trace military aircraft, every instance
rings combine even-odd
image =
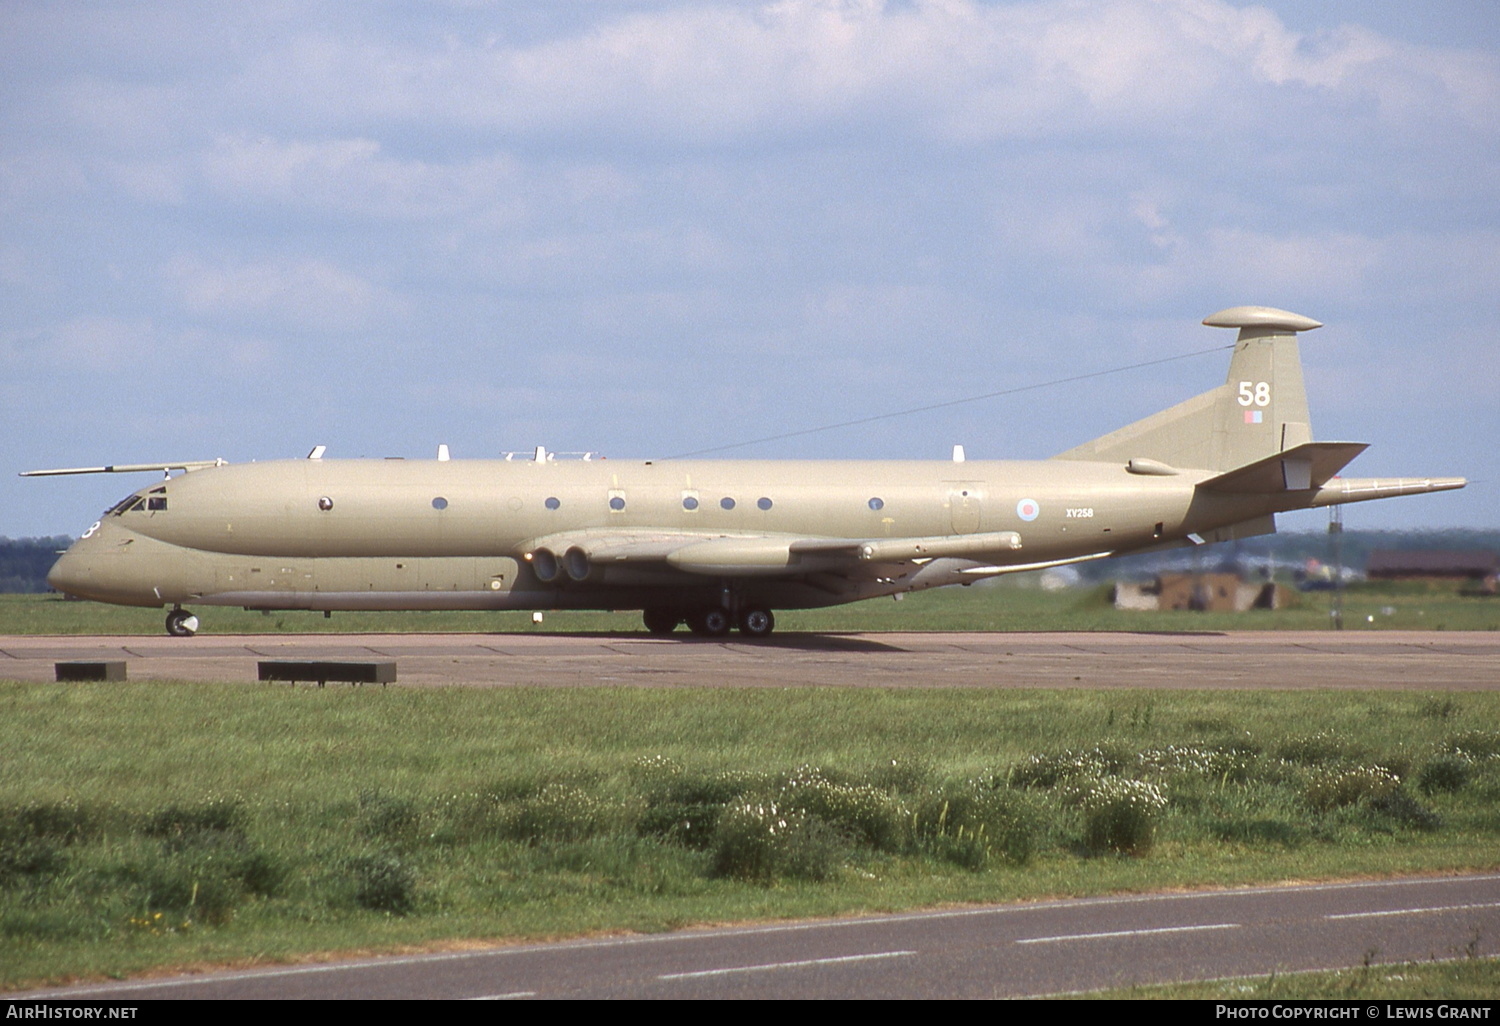
[[[1243,305],[1213,314],[1204,325],[1239,329],[1225,385],[1042,461],[968,462],[957,447],[952,461],[733,461],[561,459],[539,447],[529,459],[453,460],[442,446],[436,460],[324,460],[321,445],[305,459],[237,464],[189,461],[32,471],[22,476],[162,470],[167,480],[138,490],[111,508],[64,553],[47,577],[53,588],[74,596],[123,605],[167,607],[166,632],[189,636],[200,626],[187,604],[268,610],[641,609],[648,632],[668,635],[684,622],[697,635],[767,637],[774,628],[774,610],[828,606],[1161,547],[1210,543],[1274,532],[1278,512],[1465,487],[1463,478],[1352,479],[1335,476],[1366,444],[1313,441],[1296,336],[1321,324],[1285,310]]]

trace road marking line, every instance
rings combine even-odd
[[[1118,938],[1198,931],[1217,930],[1239,928],[1241,924],[1233,923],[1214,924],[1106,932],[1086,934],[1063,935],[1015,940],[1015,944],[1033,944],[1069,941]]]
[[[245,970],[175,979],[158,979],[23,992],[20,996],[53,997],[82,997],[105,992],[127,992],[157,988],[211,985],[221,982],[336,972],[346,970],[383,970],[389,966],[527,956],[550,952],[671,943],[697,942],[706,937],[730,937],[857,928],[871,925],[910,922],[931,922],[1062,909],[1139,904],[1158,901],[1192,901],[1284,895],[1349,890],[1387,889],[1405,886],[1500,882],[1500,872],[1449,877],[1343,882],[1286,887],[1264,886],[1215,891],[1202,891],[1095,898],[1079,898],[966,909],[912,912],[889,915],[783,924],[746,926],[719,930],[638,935],[604,939],[582,939],[549,944],[505,946],[475,951],[436,953],[273,969]]]
[[[659,980],[675,980],[754,972],[823,965],[827,965],[916,955],[916,951],[893,951],[887,952],[776,963],[659,975]]]
[[[538,992],[532,991],[520,991],[500,994],[479,996],[473,997],[466,999],[472,1001],[499,1001],[517,999],[531,997],[535,997]]]
[[[1190,980],[1169,980],[1157,982],[1137,982],[1130,985],[1138,987],[1170,986],[1182,983],[1218,984],[1245,981],[1257,981],[1263,983],[1267,982],[1267,972],[1263,972]],[[1007,1000],[1042,1000],[1052,998],[1074,997],[1091,994],[1099,994],[1120,988],[1111,986],[1102,988],[1034,994],[1014,995],[1003,995]],[[1335,965],[1285,971],[1275,970],[1274,978],[1302,976],[1318,973],[1334,973],[1361,967],[1352,963],[1347,965]],[[1467,956],[1460,955],[1447,958],[1428,959],[1424,964],[1440,964],[1465,960]],[[1407,964],[1400,961],[1390,962],[1377,962],[1370,963],[1377,966],[1393,967]]]
[[[1495,908],[1500,907],[1500,902],[1481,903],[1394,910],[1324,915],[1326,920],[1335,920],[1380,917],[1465,910]]]

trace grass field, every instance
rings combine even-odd
[[[1289,608],[1245,613],[1143,612],[1114,610],[1104,586],[1056,591],[1043,591],[1028,574],[981,586],[941,589],[908,595],[902,601],[876,600],[820,610],[778,612],[778,631],[914,631],[1073,630],[1140,631],[1317,630],[1331,628],[1327,593],[1292,594]],[[538,627],[527,612],[336,613],[326,619],[319,613],[290,611],[267,614],[236,609],[198,607],[204,634],[339,632],[532,632],[536,631],[641,632],[640,613],[550,612]],[[1351,586],[1345,595],[1345,629],[1500,630],[1500,599],[1462,596],[1455,586],[1399,583]],[[0,595],[0,634],[162,634],[163,611],[68,601],[54,595]]]
[[[1326,999],[1354,1001],[1383,1000],[1494,1000],[1500,997],[1500,959],[1464,957],[1423,963],[1369,964],[1343,970],[1285,974],[1154,987],[1142,987],[1094,993],[1077,997],[1141,1000],[1188,999],[1244,1002]]]
[[[763,691],[290,689],[185,683],[68,686],[0,683],[0,986],[194,965],[283,961],[319,951],[385,951],[478,939],[561,937],[597,931],[889,910],[946,903],[1500,866],[1500,695],[1166,692]],[[779,616],[780,631],[1328,629],[1327,595],[1298,596],[1290,609],[1237,614],[1117,612],[1101,588],[1048,592],[1023,579]],[[538,628],[527,613],[261,614],[203,607],[204,633],[641,631],[638,613],[550,613]],[[1406,973],[1284,977],[1162,992],[1162,996],[1295,996],[1496,993],[1496,963],[1478,960]],[[1351,587],[1345,602],[1345,629],[1500,630],[1500,601],[1463,597],[1447,586]],[[162,613],[36,596],[0,596],[0,634],[160,634]]]
[[[155,967],[279,961],[318,951],[376,951],[477,939],[532,938],[1059,895],[1497,867],[1500,853],[1500,695],[1387,693],[676,689],[311,689],[191,684],[29,685],[0,685],[0,980],[6,985],[138,972]]]

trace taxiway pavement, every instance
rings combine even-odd
[[[636,634],[578,635],[555,634],[201,635],[194,637],[0,636],[0,680],[53,681],[57,660],[126,660],[130,680],[252,682],[263,659],[397,660],[400,685],[738,687],[846,686],[854,687],[1313,688],[1444,690],[1500,689],[1500,632],[1331,632],[1136,633],[786,633],[761,642]]]

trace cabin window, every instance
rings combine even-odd
[[[432,499],[431,505],[436,510],[445,510],[449,505],[448,500],[444,497],[439,496]]]
[[[734,499],[730,497],[723,497],[720,503],[721,508],[727,511],[734,509],[736,504]]]
[[[545,507],[550,510],[555,510],[559,509],[561,504],[559,499],[556,497],[548,497],[544,502]]]
[[[333,500],[327,496],[323,496],[318,499],[317,505],[320,510],[325,512],[330,511],[333,507]]]
[[[871,497],[868,501],[868,507],[873,511],[878,511],[883,509],[884,503],[883,499],[878,497]]]
[[[625,499],[620,496],[614,496],[609,499],[609,505],[610,509],[616,512],[624,510],[626,503]]]
[[[762,497],[757,500],[757,507],[763,511],[771,510],[773,503],[771,499],[767,497]]]
[[[682,505],[684,509],[691,511],[697,510],[699,506],[699,501],[697,497],[691,495],[683,496]]]

